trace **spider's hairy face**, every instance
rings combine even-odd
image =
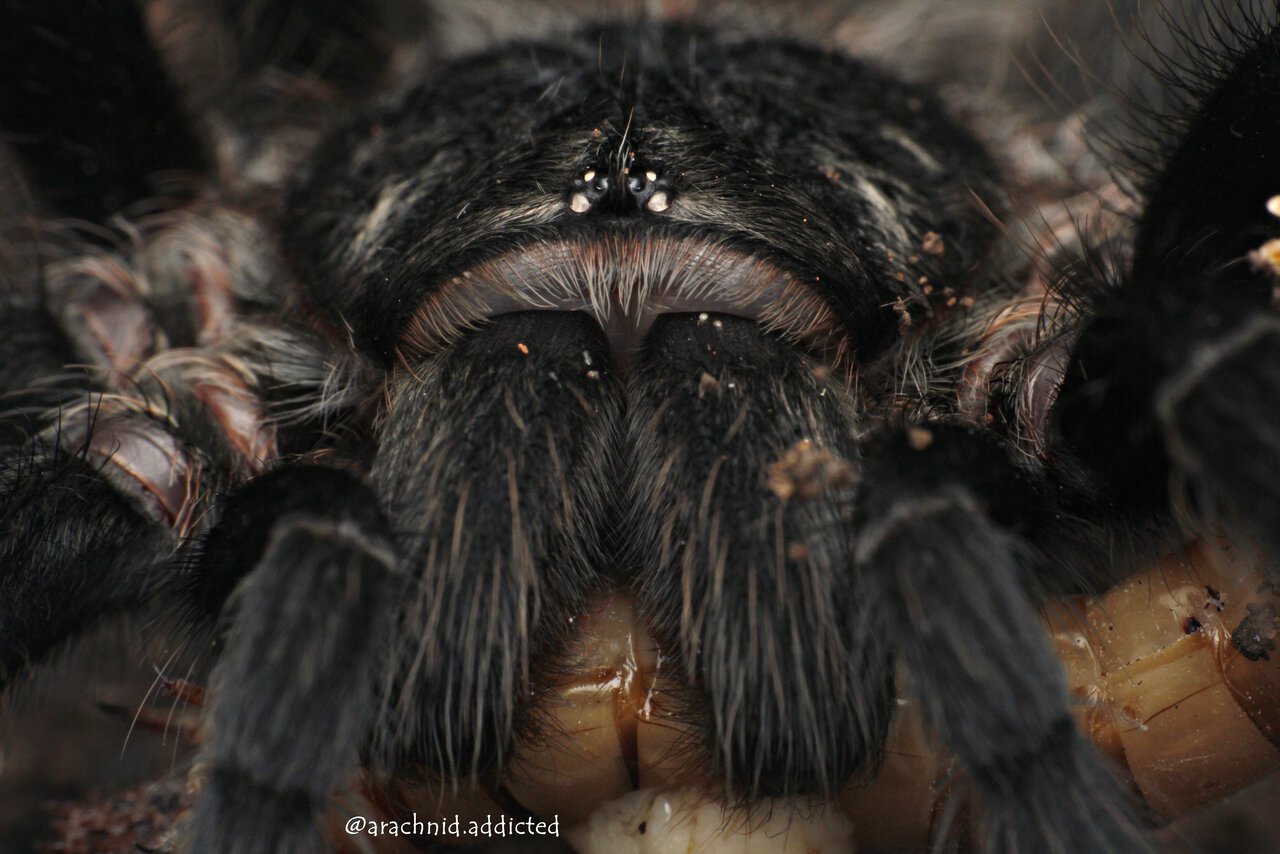
[[[481,773],[511,750],[506,733],[539,717],[521,697],[547,690],[556,666],[529,677],[527,660],[554,658],[575,637],[574,619],[606,590],[629,591],[677,681],[712,695],[682,712],[701,733],[688,751],[710,753],[734,795],[833,793],[874,751],[888,717],[886,660],[856,639],[857,583],[844,572],[856,433],[872,430],[895,391],[896,370],[875,367],[877,357],[917,321],[944,322],[948,307],[929,298],[969,289],[963,274],[986,255],[995,229],[976,200],[1001,207],[995,168],[985,153],[927,94],[857,61],[787,42],[719,39],[707,31],[675,26],[588,31],[564,42],[519,44],[458,62],[383,108],[361,117],[320,147],[308,178],[290,200],[284,239],[314,305],[352,330],[356,345],[395,370],[372,473],[424,587],[418,608],[460,625],[467,643],[437,650],[413,632],[405,652],[446,672],[467,661],[456,691],[472,700],[440,708],[438,680],[412,674],[421,701],[400,708],[399,715],[471,718],[495,689],[504,699],[493,722],[462,720],[417,758],[444,776]],[[442,609],[429,579],[490,571],[509,560],[524,564],[507,600],[466,579]],[[438,739],[438,725],[401,718],[410,739]],[[793,676],[799,666],[844,686],[828,692]],[[477,649],[490,649],[503,666],[487,673]],[[477,450],[455,448],[454,433],[467,435]]]

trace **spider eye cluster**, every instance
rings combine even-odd
[[[604,207],[603,203],[610,198],[612,186],[624,186],[626,190],[618,195],[611,207],[617,211],[624,212],[630,209],[658,214],[666,212],[671,207],[675,188],[652,168],[639,169],[633,162],[622,170],[622,175],[612,179],[605,169],[590,168],[572,181],[567,194],[569,210],[576,214],[584,214]]]

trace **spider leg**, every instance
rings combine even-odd
[[[225,643],[210,684],[214,701],[208,719],[209,736],[200,753],[207,775],[184,838],[186,850],[230,852],[310,852],[328,849],[319,820],[328,798],[354,771],[380,698],[375,681],[385,658],[398,584],[393,539],[372,492],[354,476],[334,469],[304,466],[280,469],[248,483],[227,500],[221,522],[211,535],[201,570],[211,591],[234,583]],[[246,565],[254,568],[240,579]]]
[[[23,663],[38,659],[100,617],[131,611],[178,575],[168,560],[209,522],[218,491],[257,473],[276,456],[276,433],[260,395],[267,368],[220,346],[242,328],[216,321],[223,313],[201,309],[234,301],[232,294],[195,290],[160,311],[156,297],[174,283],[155,266],[170,240],[163,236],[149,246],[159,252],[118,255],[80,244],[80,253],[50,261],[42,285],[58,301],[45,306],[25,291],[14,294],[29,310],[6,318],[6,323],[38,318],[22,335],[29,340],[44,332],[33,352],[55,381],[42,384],[34,373],[14,372],[11,401],[19,404],[6,420],[12,432],[30,431],[3,449],[0,503],[5,512],[0,524],[0,634],[6,636],[1,683],[11,681]],[[198,259],[177,252],[179,280],[241,282],[250,277],[226,256],[236,253],[233,243]],[[166,349],[164,344],[185,330],[207,347]],[[60,357],[75,368],[53,364]]]
[[[150,309],[131,284],[133,276],[121,260],[93,245],[106,231],[71,237],[66,227],[31,228],[25,238],[42,250],[40,259],[16,257],[0,298],[0,395],[0,686],[9,685],[26,664],[40,658],[102,616],[132,610],[157,588],[156,565],[173,553],[200,502],[201,445],[218,430],[201,431],[190,418],[185,431],[167,422],[191,402],[160,405],[165,381],[136,383],[138,365],[158,352]],[[127,0],[98,0],[85,4],[20,2],[0,8],[0,48],[22,74],[21,85],[5,86],[0,96],[0,129],[32,185],[28,198],[34,208],[99,222],[140,201],[157,196],[156,171],[202,172],[208,164],[143,26],[138,5]]]
[[[1061,663],[1053,655],[1027,588],[1032,552],[1009,528],[1030,517],[1037,501],[1019,482],[1002,448],[964,427],[931,426],[926,433],[897,432],[872,441],[864,448],[865,472],[854,529],[857,572],[873,601],[874,631],[897,650],[932,727],[958,758],[981,796],[980,836],[987,851],[1148,851],[1127,795],[1074,722]]]
[[[604,509],[614,482],[606,473],[621,403],[607,345],[598,326],[584,315],[531,312],[498,316],[442,352],[403,369],[394,383],[372,473],[373,483],[386,502],[402,551],[406,576],[416,579],[401,610],[400,644],[394,654],[393,737],[411,762],[455,780],[503,766],[529,690],[531,666],[555,667],[549,659],[600,582],[592,552],[599,552]]]
[[[1115,285],[1069,275],[1063,289],[1089,317],[1075,330],[1069,363],[1052,416],[1062,449],[1079,459],[1095,480],[1108,511],[1143,517],[1166,512],[1171,505],[1196,519],[1232,525],[1280,555],[1280,411],[1280,312],[1276,310],[1275,289],[1280,282],[1280,220],[1276,213],[1280,191],[1280,118],[1269,104],[1280,76],[1280,27],[1254,22],[1240,46],[1221,65],[1147,189],[1148,204],[1138,225],[1132,267]]]
[[[865,626],[869,619],[849,571],[853,557],[846,533],[858,460],[851,403],[841,389],[821,381],[821,370],[794,347],[740,317],[705,315],[662,315],[651,330],[629,386],[629,447],[634,448],[633,494],[630,499],[634,585],[654,631],[688,681],[706,692],[707,704],[699,726],[731,795],[750,798],[803,792],[834,793],[858,770],[873,766],[888,723],[892,693],[890,653]]]
[[[155,583],[149,569],[173,551],[175,541],[168,527],[157,522],[119,491],[102,464],[55,447],[10,447],[0,462],[0,605],[0,688],[8,687],[30,662],[40,659],[102,617],[131,610],[139,604]]]
[[[115,481],[120,468],[104,462],[105,439],[92,454],[86,424],[95,419],[89,409],[61,420],[49,414],[102,388],[87,370],[65,367],[81,360],[81,352],[49,309],[49,291],[9,281],[0,296],[4,332],[0,346],[0,442],[0,638],[0,688],[10,683],[27,662],[40,658],[100,616],[134,608],[151,582],[145,569],[171,552],[175,541],[170,531],[120,491]],[[152,172],[164,169],[199,171],[205,166],[204,152],[194,138],[143,27],[136,4],[123,0],[103,0],[86,4],[14,2],[0,8],[0,49],[22,76],[21,85],[6,85],[0,93],[0,123],[6,143],[22,162],[38,201],[71,216],[97,221],[142,198],[155,195]]]
[[[261,236],[261,224],[245,215],[172,212],[133,226],[134,246],[103,247],[106,230],[82,236],[52,224],[31,240],[41,249],[2,294],[0,450],[0,640],[0,686],[99,618],[134,610],[176,577],[169,559],[211,519],[219,490],[255,474],[276,455],[275,427],[261,396],[278,391],[298,399],[302,386],[315,402],[303,416],[324,416],[324,406],[351,399],[344,388],[314,388],[341,372],[315,368],[332,361],[320,336],[295,334],[245,316],[279,310],[281,265]],[[81,9],[59,4],[7,3],[3,31],[32,69],[31,86],[7,88],[0,98],[0,122],[35,182],[37,198],[68,214],[103,218],[155,194],[151,170],[168,167],[198,170],[206,164],[170,91],[132,3],[94,2]],[[133,141],[113,125],[146,98],[155,120],[155,140]],[[101,74],[62,75],[84,56],[100,64]],[[80,91],[61,92],[71,82],[84,83],[92,103],[79,103]],[[68,180],[84,171],[101,180]],[[282,366],[281,351],[295,361]]]

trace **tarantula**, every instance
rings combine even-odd
[[[853,56],[679,6],[449,55],[442,18],[410,4],[97,0],[87,4],[8,2],[0,14],[0,44],[23,82],[0,91],[0,123],[40,221],[14,238],[0,319],[0,687],[11,683],[97,620],[164,602],[176,635],[214,639],[200,788],[181,839],[190,851],[318,851],[327,800],[362,766],[375,779],[475,784],[512,802],[504,777],[549,727],[544,701],[572,672],[574,639],[607,597],[625,594],[654,645],[681,757],[726,804],[835,793],[876,773],[902,677],[979,795],[977,839],[989,850],[1146,850],[1143,816],[1074,720],[1065,679],[1037,616],[1047,597],[1106,589],[1136,557],[1175,550],[1194,534],[1225,531],[1272,554],[1280,544],[1280,451],[1271,414],[1280,393],[1280,318],[1275,309],[1280,233],[1280,39],[1276,8],[1216,10],[1214,40],[1164,82],[1184,100],[1150,150],[1126,142],[1113,174],[1086,148],[1014,164],[989,115]],[[1241,652],[1264,657],[1276,627],[1254,621]],[[1050,206],[1079,192],[1091,212]]]

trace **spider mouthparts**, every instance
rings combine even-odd
[[[406,329],[400,348],[414,357],[444,348],[467,330],[496,315],[532,310],[579,311],[592,315],[607,334],[614,353],[622,360],[638,350],[657,316],[667,313],[715,313],[741,316],[758,322],[793,341],[826,346],[839,337],[839,322],[823,296],[775,263],[714,239],[646,233],[617,233],[563,238],[529,244],[484,261],[447,280],[425,299]]]
[[[504,789],[524,811],[559,824],[576,850],[589,853],[625,850],[675,852],[697,850],[712,854],[748,850],[769,854],[797,851],[852,850],[854,826],[845,806],[834,800],[822,803],[809,796],[765,799],[749,807],[727,801],[700,747],[700,734],[686,707],[697,695],[664,667],[664,657],[629,596],[616,592],[599,597],[585,613],[574,618],[575,634],[566,653],[551,667],[552,689],[541,694],[535,714],[542,723],[538,737],[524,741],[504,777]],[[446,798],[428,788],[400,790],[396,796],[422,814],[499,812],[502,808],[477,789]]]
[[[585,820],[602,803],[622,796],[634,789],[662,784],[671,778],[671,742],[682,729],[673,722],[672,708],[661,708],[659,683],[670,682],[657,646],[629,598],[617,592],[596,603],[589,612],[574,619],[576,632],[563,662],[555,671],[563,674],[540,702],[539,716],[553,722],[548,736],[521,748],[512,765],[508,790],[527,808],[537,814],[561,814],[568,824]]]

